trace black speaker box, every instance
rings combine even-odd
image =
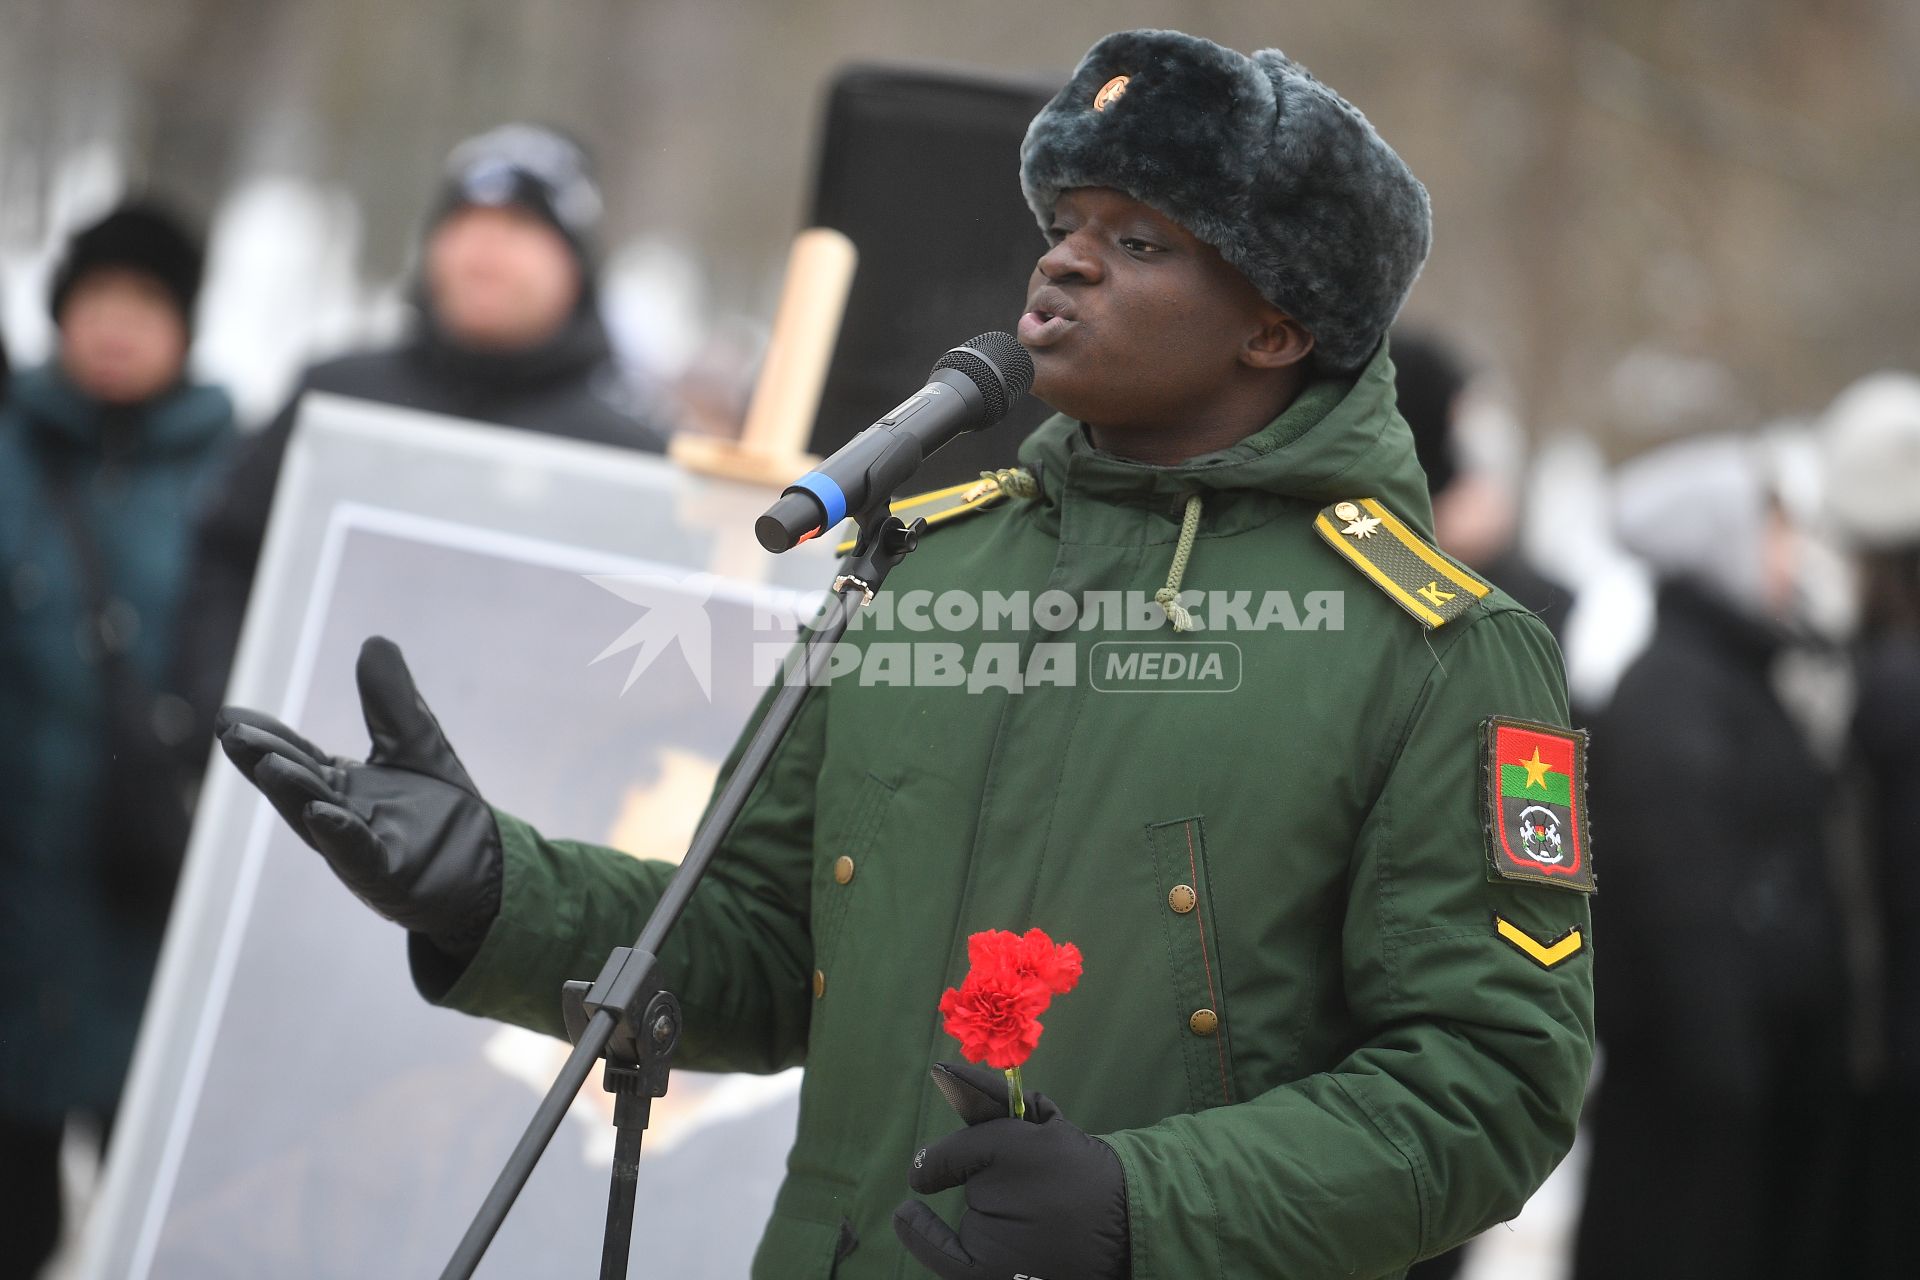
[[[944,68],[862,65],[840,71],[829,90],[810,224],[832,227],[851,237],[859,252],[858,264],[809,446],[824,457],[919,387],[941,352],[987,330],[1012,330],[1024,308],[1026,282],[1045,244],[1019,188],[1019,147],[1029,122],[1065,81],[1002,77]],[[962,436],[931,457],[906,488],[922,491],[973,479],[981,470],[1013,465],[1020,442],[1051,411],[1029,396],[1017,402],[998,425]]]

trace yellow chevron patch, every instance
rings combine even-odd
[[[894,514],[909,525],[916,518],[924,519],[930,528],[997,506],[1009,496],[998,480],[990,477],[983,478],[895,500],[890,506]],[[850,538],[836,545],[836,554],[845,556],[854,549],[857,540]]]
[[[1550,943],[1541,943],[1520,927],[1496,914],[1494,921],[1498,934],[1522,953],[1545,969],[1551,969],[1578,953],[1584,947],[1584,937],[1577,925],[1560,938]]]
[[[1400,606],[1430,629],[1435,629],[1460,616],[1491,591],[1491,587],[1438,550],[1373,498],[1361,497],[1335,503],[1319,512],[1313,524],[1318,534]]]

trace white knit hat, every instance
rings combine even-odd
[[[1768,612],[1763,545],[1771,496],[1764,455],[1753,438],[1729,434],[1702,435],[1658,447],[1621,464],[1614,476],[1613,509],[1615,533],[1624,548],[1647,563],[1658,577],[1687,580],[1751,617],[1764,617]]]
[[[1920,544],[1920,376],[1886,371],[1859,380],[1838,396],[1821,423],[1826,459],[1826,508],[1833,521],[1854,543],[1874,549]]]

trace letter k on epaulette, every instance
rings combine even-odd
[[[1467,611],[1492,588],[1439,551],[1371,497],[1337,502],[1318,513],[1313,524],[1318,534],[1397,603],[1429,629],[1439,628]]]

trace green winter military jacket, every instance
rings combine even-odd
[[[959,1125],[928,1081],[929,1064],[959,1055],[935,1013],[940,992],[963,977],[970,932],[1040,926],[1085,954],[1084,979],[1053,1004],[1024,1079],[1118,1152],[1126,1174],[1135,1278],[1385,1276],[1515,1213],[1570,1146],[1591,1060],[1591,947],[1587,896],[1491,872],[1482,725],[1492,715],[1565,726],[1561,661],[1544,625],[1497,590],[1431,630],[1314,527],[1321,511],[1369,497],[1424,535],[1430,507],[1383,348],[1355,383],[1317,384],[1271,425],[1233,448],[1174,468],[1144,466],[1095,450],[1078,424],[1056,417],[1021,449],[1040,491],[932,530],[888,580],[897,626],[864,625],[847,640],[859,666],[813,692],[661,958],[660,977],[685,1005],[684,1066],[760,1073],[805,1063],[798,1134],[754,1275],[854,1279],[921,1275],[890,1230],[912,1151]],[[417,964],[422,992],[439,1003],[561,1035],[559,985],[597,972],[609,948],[630,943],[673,867],[539,834],[503,813],[504,885],[500,913],[477,956],[452,982]],[[1182,587],[1201,628],[1176,634],[1150,597],[1167,577],[1190,496],[1202,501]],[[1027,619],[998,612],[993,631],[949,598],[911,610],[909,593],[951,590],[1034,600]],[[1218,680],[1169,656],[1220,654]],[[1065,631],[1059,601],[1050,590],[1086,603]],[[933,1202],[957,1221],[959,1191]],[[1116,614],[1097,593],[1133,593]]]

